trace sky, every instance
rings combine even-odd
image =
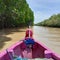
[[[27,0],[27,4],[28,3],[30,8],[31,8],[34,13],[34,23],[37,23],[43,21],[45,19],[47,19],[51,16],[55,14],[56,14],[60,13],[60,0]]]

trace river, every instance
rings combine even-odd
[[[35,39],[40,41],[41,42],[46,46],[50,48],[52,50],[58,54],[60,54],[60,28],[55,28],[47,27],[35,26],[33,28],[34,33],[34,37]]]
[[[56,28],[46,27],[37,26],[33,26],[33,29],[32,27],[34,34],[34,39],[38,40],[51,49],[58,54],[60,54],[60,28]],[[26,28],[21,28],[23,29],[20,28],[16,28],[18,29],[5,29],[1,31],[0,29],[0,51],[2,51],[9,47],[15,43],[23,38],[24,38],[25,34]]]

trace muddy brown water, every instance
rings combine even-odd
[[[3,51],[8,48],[12,45],[24,38],[25,34],[26,28],[15,28],[11,29],[6,29],[0,30],[0,52]]]
[[[45,27],[37,26],[33,26],[33,29],[32,27],[34,34],[34,38],[35,40],[39,40],[41,42],[46,46],[48,47],[55,52],[60,55],[60,28],[55,28]],[[25,34],[25,32],[27,28],[23,28],[23,29],[18,28],[16,29],[6,29],[0,30],[0,52],[3,51],[8,48],[15,43],[19,41],[24,38]]]
[[[55,52],[60,55],[60,28],[56,28],[46,27],[35,26],[33,27],[34,33],[34,37],[35,39],[40,41],[41,42],[46,46]]]

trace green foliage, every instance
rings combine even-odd
[[[37,25],[44,26],[55,27],[60,27],[60,14],[56,14],[58,15],[54,15],[50,17],[50,18],[43,21],[37,24]]]
[[[0,28],[4,28],[17,27],[27,26],[27,25],[29,22],[30,20],[32,23],[33,26],[34,18],[34,14],[32,10],[31,11],[31,7],[30,9],[29,6],[26,1],[27,0],[0,0]]]

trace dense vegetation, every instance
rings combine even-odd
[[[29,6],[27,2],[25,1],[27,0],[0,0],[0,30],[1,28],[5,28],[18,27],[27,26],[30,21],[33,26],[34,16],[33,11],[32,11],[30,7],[29,9]]]
[[[57,14],[50,17],[50,18],[43,21],[35,25],[45,26],[54,27],[60,27],[60,14]]]

